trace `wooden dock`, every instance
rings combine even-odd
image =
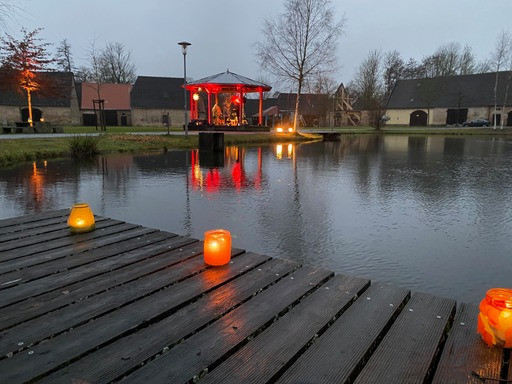
[[[231,265],[216,268],[206,267],[202,257],[202,241],[98,216],[96,230],[85,234],[70,234],[66,224],[68,209],[0,221],[0,383],[106,383],[116,381],[132,383],[250,383],[497,383],[512,379],[511,351],[487,347],[476,333],[477,307],[430,295],[354,277],[340,275],[323,269],[235,249]]]

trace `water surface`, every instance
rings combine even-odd
[[[226,228],[232,231],[234,246],[257,252],[318,265],[343,273],[361,276],[472,303],[478,303],[489,287],[512,286],[512,256],[511,252],[512,214],[512,140],[496,138],[467,137],[348,136],[336,143],[286,144],[260,147],[228,148],[220,157],[207,156],[196,151],[171,151],[163,154],[102,156],[87,165],[69,160],[43,161],[0,170],[0,218],[69,207],[76,202],[88,202],[97,214],[198,238],[209,228]]]

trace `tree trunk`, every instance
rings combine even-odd
[[[299,107],[300,98],[301,94],[302,85],[302,81],[300,78],[298,86],[298,90],[296,99],[294,117],[293,128],[293,132],[296,132],[297,130],[298,125]]]
[[[33,119],[32,108],[31,93],[29,89],[27,89],[27,90],[28,110],[29,114],[28,120],[30,127],[33,127]]]

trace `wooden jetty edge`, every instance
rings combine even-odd
[[[316,267],[235,249],[231,263],[223,267],[208,267],[203,262],[202,241],[99,216],[95,231],[83,234],[71,234],[66,225],[68,209],[0,220],[0,383],[105,383],[119,381],[134,383],[416,383],[493,383],[512,379],[509,350],[487,347],[476,333],[477,307],[442,298],[356,277],[346,276]]]

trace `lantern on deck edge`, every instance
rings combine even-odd
[[[67,223],[70,228],[71,232],[76,233],[83,233],[88,232],[94,230],[95,226],[95,221],[93,213],[88,204],[84,203],[74,204],[71,210]]]
[[[204,259],[205,263],[214,266],[221,266],[229,263],[231,256],[231,235],[229,231],[221,229],[216,229],[205,232],[204,243]]]
[[[480,303],[480,312],[478,316],[478,322],[477,329],[486,343],[491,346],[496,346],[504,348],[512,348],[512,289],[498,288],[494,288],[487,291],[486,296]]]

